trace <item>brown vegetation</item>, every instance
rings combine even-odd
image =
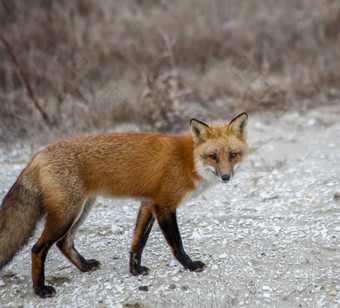
[[[18,137],[27,138],[40,131],[59,137],[82,134],[92,130],[111,130],[117,123],[130,122],[138,124],[144,130],[155,130],[170,132],[178,132],[187,127],[189,118],[196,117],[207,121],[219,118],[230,118],[238,112],[268,109],[280,111],[290,108],[307,108],[317,103],[331,103],[339,100],[340,68],[339,62],[340,4],[338,0],[238,1],[205,0],[169,1],[139,0],[117,1],[106,0],[98,1],[81,0],[67,1],[19,0],[15,1],[1,0],[0,5],[0,33],[10,45],[40,105],[53,124],[47,126],[27,92],[19,73],[4,45],[0,45],[0,140],[6,142]]]

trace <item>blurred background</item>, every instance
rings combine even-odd
[[[156,131],[170,133],[177,133],[187,129],[189,119],[193,117],[209,122],[219,119],[229,120],[241,112],[271,112],[276,116],[293,109],[303,112],[323,104],[338,104],[340,96],[340,39],[340,0],[260,0],[256,1],[216,0],[157,1],[153,0],[102,1],[76,0],[71,1],[21,0],[1,0],[0,8],[0,143],[10,143],[19,139],[43,138],[43,142],[91,132],[114,130],[123,123],[132,123],[144,131]]]

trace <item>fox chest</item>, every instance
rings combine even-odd
[[[201,180],[202,181],[197,181],[195,184],[195,189],[188,192],[185,195],[181,202],[181,204],[184,204],[193,200],[199,196],[204,192],[214,186],[213,183]]]

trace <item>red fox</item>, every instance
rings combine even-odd
[[[199,261],[194,261],[185,253],[177,223],[176,210],[180,203],[189,196],[195,195],[216,182],[227,183],[233,178],[235,166],[247,156],[249,149],[246,143],[248,115],[243,113],[224,125],[209,125],[195,119],[190,120],[190,134],[173,136],[148,133],[106,133],[66,139],[48,147],[37,153],[22,172],[5,197],[0,210],[0,269],[8,263],[34,232],[36,223],[45,216],[45,225],[43,233],[32,249],[32,273],[33,287],[36,294],[43,298],[54,296],[56,292],[52,286],[45,285],[44,262],[49,249],[55,243],[63,254],[83,272],[100,269],[101,265],[97,260],[87,260],[76,251],[74,244],[75,233],[83,222],[94,204],[95,196],[102,193],[111,196],[140,198],[141,202],[130,251],[129,271],[133,275],[147,274],[149,269],[141,265],[142,252],[156,218],[174,256],[189,271],[203,271],[206,265]]]

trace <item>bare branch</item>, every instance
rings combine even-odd
[[[3,44],[17,69],[22,80],[27,90],[27,91],[35,106],[37,108],[45,122],[49,125],[51,125],[51,121],[46,113],[42,108],[38,102],[29,84],[28,79],[22,68],[19,64],[13,51],[13,50],[9,44],[0,33],[0,40]]]

